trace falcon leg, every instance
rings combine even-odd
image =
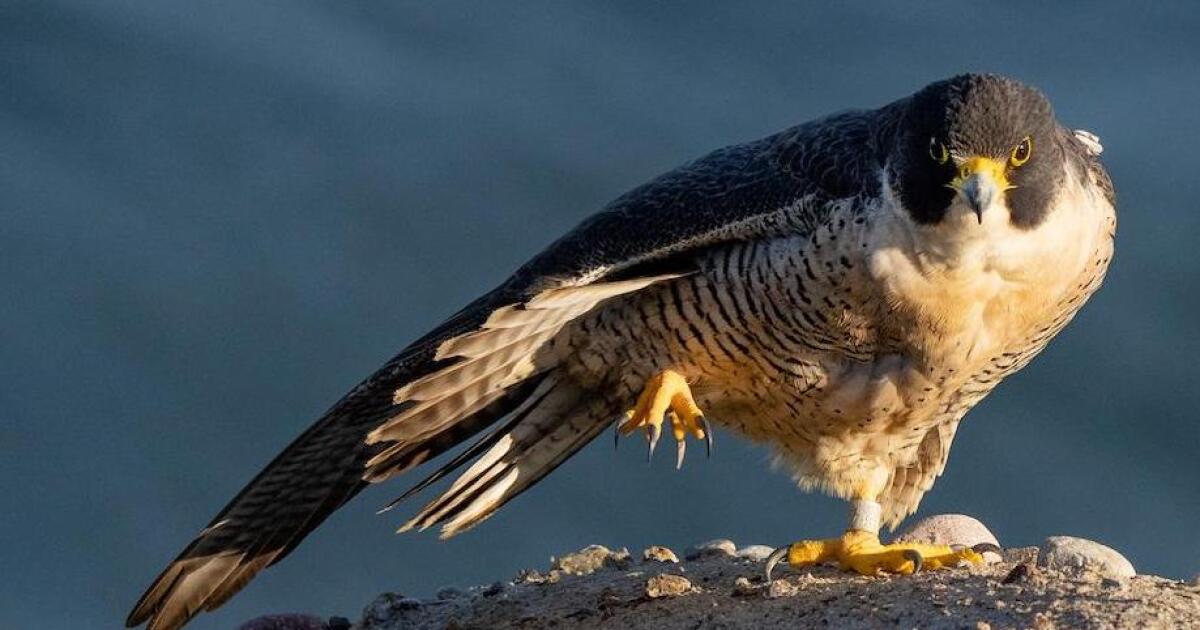
[[[854,571],[862,575],[873,576],[889,573],[908,575],[924,570],[958,566],[962,561],[981,565],[984,551],[999,551],[992,545],[978,545],[973,548],[953,548],[949,546],[915,543],[882,544],[878,536],[881,508],[874,500],[859,500],[852,503],[850,527],[840,538],[800,541],[778,549],[768,558],[766,573],[767,582],[771,582],[771,572],[781,560],[794,568],[835,561],[842,569]]]
[[[665,416],[670,417],[673,437],[677,440],[677,468],[681,467],[686,450],[686,437],[690,435],[706,441],[706,451],[710,456],[713,442],[711,427],[695,402],[687,382],[681,374],[672,370],[665,370],[648,380],[633,409],[626,413],[626,418],[617,428],[618,435],[628,435],[640,428],[646,432],[649,446],[648,459],[652,456],[660,437]]]

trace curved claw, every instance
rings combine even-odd
[[[699,419],[705,435],[706,449],[706,457],[711,458],[714,443],[713,432],[711,425],[706,417],[702,416]]]
[[[677,456],[676,469],[681,470],[684,459],[686,450],[686,441],[681,440],[677,442]]]
[[[768,556],[765,569],[765,578],[768,585],[772,583],[772,573],[776,565],[782,561],[786,563],[786,559],[790,549],[790,545],[786,545],[778,548]]]
[[[989,552],[1000,554],[1002,550],[998,545],[984,542],[986,543],[978,543],[970,548],[977,553],[981,554]]]
[[[649,442],[648,447],[647,462],[650,463],[654,452],[661,436],[661,427],[657,425],[650,425],[646,428],[649,434]]]
[[[903,557],[913,563],[914,567],[912,572],[913,576],[920,572],[923,564],[923,557],[918,551],[911,549],[905,549],[902,553]]]

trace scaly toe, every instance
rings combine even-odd
[[[689,436],[706,440],[706,450],[711,457],[712,443],[712,433],[710,425],[696,404],[686,381],[682,375],[671,370],[666,370],[648,380],[633,409],[626,413],[626,419],[617,425],[615,439],[622,435],[627,435],[640,428],[645,430],[648,442],[647,460],[651,460],[661,435],[664,418],[670,418],[672,434],[677,441],[676,467],[681,468],[686,452],[685,440]]]

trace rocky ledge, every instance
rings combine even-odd
[[[987,554],[988,564],[900,577],[860,577],[828,566],[776,570],[775,580],[768,585],[763,576],[768,547],[753,545],[739,548],[729,540],[710,541],[686,550],[682,558],[666,547],[651,547],[638,554],[596,546],[553,559],[547,571],[526,570],[512,580],[464,590],[444,588],[432,599],[416,599],[393,593],[382,594],[366,607],[359,622],[294,615],[263,617],[247,623],[240,630],[366,630],[502,628],[607,628],[642,629],[804,627],[861,628],[899,627],[992,629],[1011,628],[1200,628],[1200,581],[1184,582],[1134,573],[1132,565],[1114,550],[1094,542],[1068,537],[1051,537],[1040,547],[1015,548]],[[896,539],[970,545],[996,541],[983,525],[966,516],[944,515],[923,520]]]

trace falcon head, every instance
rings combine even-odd
[[[1035,227],[1046,217],[1065,172],[1063,152],[1057,132],[1058,126],[1048,99],[1034,88],[1003,76],[967,74],[929,85],[904,102],[902,120],[888,162],[888,179],[894,195],[917,224],[934,225],[949,221],[965,224],[1004,221],[1021,230]]]

